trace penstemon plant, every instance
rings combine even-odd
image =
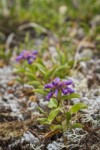
[[[61,78],[65,78],[65,76],[69,74],[71,66],[68,63],[67,65],[66,59],[64,59],[62,56],[61,59],[60,61],[60,57],[62,53],[60,54],[59,52],[59,58],[55,64],[52,59],[52,57],[50,61],[51,61],[53,65],[52,66],[52,67],[47,66],[44,62],[42,58],[41,58],[36,50],[34,51],[23,50],[20,54],[20,55],[16,57],[16,61],[19,62],[20,62],[17,68],[17,65],[15,71],[18,75],[19,73],[19,77],[18,80],[23,83],[24,83],[24,82],[32,85],[37,88],[37,87],[41,86],[42,83],[42,86],[47,83],[51,81],[58,76]],[[63,62],[64,63],[59,62],[62,60],[65,60],[65,63]],[[60,63],[57,63],[58,62]]]
[[[20,77],[24,76],[23,77],[22,79],[25,79],[24,82],[25,83],[31,84],[35,87],[34,92],[42,94],[48,102],[47,111],[48,112],[46,112],[39,107],[38,108],[38,109],[42,114],[43,117],[38,119],[38,120],[41,124],[48,125],[50,128],[50,130],[56,130],[65,131],[70,128],[78,128],[83,126],[78,122],[77,123],[78,116],[78,114],[77,116],[79,110],[87,108],[87,106],[86,105],[82,103],[78,103],[72,106],[71,107],[68,103],[68,100],[70,100],[73,98],[79,98],[80,96],[79,94],[75,93],[74,86],[74,84],[72,80],[66,80],[66,74],[65,70],[69,67],[63,64],[52,66],[52,68],[50,69],[45,65],[44,64],[42,59],[38,57],[37,58],[38,52],[36,51],[31,51],[23,50],[19,56],[17,56],[16,61],[18,62],[20,61],[24,64],[19,67],[18,65],[17,71]],[[26,60],[26,62],[23,62],[23,60]],[[61,78],[61,79],[59,78],[60,76]],[[64,75],[63,73],[64,71]]]
[[[49,125],[51,130],[60,130],[65,131],[70,128],[78,128],[83,126],[80,123],[76,123],[77,117],[77,113],[79,110],[87,108],[87,106],[86,105],[82,103],[78,103],[72,106],[70,106],[65,103],[67,99],[68,100],[69,100],[73,98],[78,98],[80,97],[79,94],[75,93],[73,81],[71,80],[62,80],[59,78],[54,79],[51,83],[47,84],[44,86],[44,90],[47,90],[48,93],[46,97],[47,100],[49,100],[48,106],[49,112],[49,114],[44,112],[42,111],[44,110],[38,109],[42,112],[44,116],[43,118],[39,118],[38,120],[39,120],[41,124],[45,124]],[[48,89],[50,90],[48,92],[47,88]]]
[[[38,53],[36,50],[32,51],[24,50],[16,57],[16,61],[21,63],[18,64],[18,66],[16,66],[15,73],[16,73],[20,76],[16,79],[20,82],[23,83],[28,83],[29,79],[31,81],[35,80],[36,82],[37,78],[36,80],[36,75],[33,74],[36,72],[36,67],[34,66],[33,65],[34,62],[36,61]]]

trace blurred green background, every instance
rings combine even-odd
[[[98,41],[100,38],[99,34],[100,32],[100,28],[98,24],[98,21],[100,24],[100,0],[0,0],[0,58],[2,59],[6,58],[7,60],[12,53],[11,49],[12,50],[16,49],[21,49],[25,47],[27,48],[31,48],[34,44],[34,39],[38,38],[42,39],[43,44],[41,49],[45,49],[48,48],[48,37],[56,36],[56,37],[58,41],[59,45],[58,47],[62,48],[62,47],[70,49],[76,49],[75,44],[73,44],[73,38],[77,38],[76,37],[72,35],[75,33],[70,34],[73,28],[79,29],[80,28],[83,30],[84,34],[83,36],[79,36],[77,40],[82,40],[85,36],[89,36],[89,39],[94,40],[94,39]],[[90,30],[94,27],[95,27],[95,33],[94,31],[92,36],[90,33]]]

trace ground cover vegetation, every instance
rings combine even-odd
[[[100,1],[98,0],[30,0],[1,0],[0,3],[0,150],[7,150],[63,150],[67,149],[72,150],[99,150],[100,144]]]

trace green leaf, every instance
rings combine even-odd
[[[53,78],[54,76],[59,74],[63,72],[64,73],[65,71],[65,74],[67,69],[68,71],[69,67],[68,65],[63,65],[58,67],[57,68],[54,72],[53,74]]]
[[[42,89],[34,89],[33,91],[40,94],[47,95],[48,92]]]
[[[76,113],[80,110],[82,109],[86,109],[87,107],[88,106],[82,103],[78,103],[74,105],[73,105],[70,110],[71,113]]]
[[[82,128],[84,126],[80,123],[76,123],[72,125],[71,124],[71,128]]]
[[[58,66],[54,66],[53,69],[50,70],[46,73],[45,78],[48,79],[52,78],[52,76],[54,72],[57,67]]]
[[[40,87],[39,86],[41,85],[39,81],[29,81],[28,84],[36,86]]]
[[[66,129],[66,120],[64,120],[63,122],[62,120],[62,126],[64,132]]]
[[[20,77],[16,78],[16,81],[20,82],[18,83],[23,83],[23,79]]]
[[[26,72],[25,75],[26,75],[32,80],[37,80],[37,77],[31,73]]]
[[[61,110],[57,108],[57,109],[51,111],[48,117],[48,121],[52,122],[57,115],[60,111]]]
[[[71,117],[71,113],[70,112],[66,112],[66,124],[68,125],[70,121]]]
[[[73,67],[74,63],[74,60],[69,60],[68,63],[69,66],[72,67]]]
[[[50,124],[50,122],[46,119],[48,118],[38,118],[37,120],[42,124]]]
[[[15,68],[15,73],[25,73],[25,69],[20,67],[16,69]]]
[[[46,116],[48,115],[43,111],[44,110],[39,107],[37,107],[38,112],[39,111]]]
[[[43,75],[45,75],[47,70],[46,69],[45,67],[40,64],[35,64],[39,70]]]
[[[55,98],[51,98],[49,104],[48,102],[48,107],[51,108],[57,108],[58,104],[57,100]]]
[[[80,95],[76,93],[71,93],[73,94],[65,95],[61,98],[64,100],[69,100],[73,98],[80,98]]]
[[[62,129],[62,126],[60,125],[53,125],[49,128],[51,128],[51,130],[55,130]]]
[[[45,66],[42,59],[38,57],[38,64],[41,64],[45,69]]]
[[[28,69],[31,73],[36,72],[36,68],[34,64],[29,65],[28,63],[27,66]]]

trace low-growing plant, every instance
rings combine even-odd
[[[63,79],[63,78],[67,78],[67,77],[70,73],[71,67],[72,69],[73,63],[75,61],[69,60],[68,61],[66,54],[57,50],[57,55],[55,59],[57,59],[54,61],[52,57],[52,55],[49,59],[52,65],[50,66],[45,63],[45,59],[44,61],[41,55],[40,57],[37,51],[29,51],[23,50],[20,54],[16,59],[17,62],[20,61],[20,65],[19,63],[17,67],[16,65],[16,70],[15,72],[20,75],[19,76],[18,80],[22,83],[26,82],[27,83],[33,85],[35,87],[43,85],[51,81],[58,76],[59,77]],[[27,60],[27,61],[23,61],[23,60]],[[28,63],[26,62],[28,61]]]
[[[39,92],[45,95],[46,95],[46,99],[49,101],[47,106],[49,110],[48,112],[44,112],[41,108],[38,108],[39,110],[43,115],[43,117],[38,119],[39,120],[41,124],[48,125],[49,125],[50,129],[53,130],[58,130],[65,131],[70,128],[78,128],[82,127],[82,124],[76,121],[79,119],[77,114],[79,110],[87,108],[87,106],[85,104],[81,103],[74,104],[73,106],[68,105],[68,100],[71,100],[73,98],[79,98],[80,96],[79,94],[75,93],[73,81],[71,80],[62,80],[59,78],[57,78],[50,83],[45,85],[44,88],[44,92],[41,88],[40,92],[37,88],[35,91],[35,92]]]
[[[47,112],[46,112],[39,107],[38,108],[38,109],[42,114],[43,117],[38,119],[38,120],[41,124],[48,125],[50,128],[50,130],[58,130],[65,131],[70,128],[74,128],[81,127],[83,126],[77,121],[78,119],[78,114],[77,116],[78,111],[87,107],[86,105],[82,103],[78,103],[72,106],[68,104],[68,100],[70,100],[73,98],[77,98],[81,97],[76,93],[74,89],[74,84],[72,80],[66,80],[66,71],[68,68],[68,64],[63,62],[60,60],[62,56],[64,57],[66,56],[61,55],[61,57],[59,57],[58,62],[59,60],[59,65],[52,66],[50,69],[45,65],[43,61],[38,55],[39,55],[37,51],[27,51],[25,50],[20,53],[20,54],[16,59],[17,61],[21,61],[22,65],[17,69],[17,71],[22,79],[23,79],[24,78],[23,82],[26,83],[33,84],[34,88],[34,92],[42,94],[45,98],[47,100],[48,100]],[[66,63],[66,59],[65,57],[65,61]],[[23,78],[22,77],[22,75],[24,75]],[[46,83],[51,82],[48,84]],[[22,62],[25,61],[24,63]],[[59,55],[60,56],[60,52]]]

